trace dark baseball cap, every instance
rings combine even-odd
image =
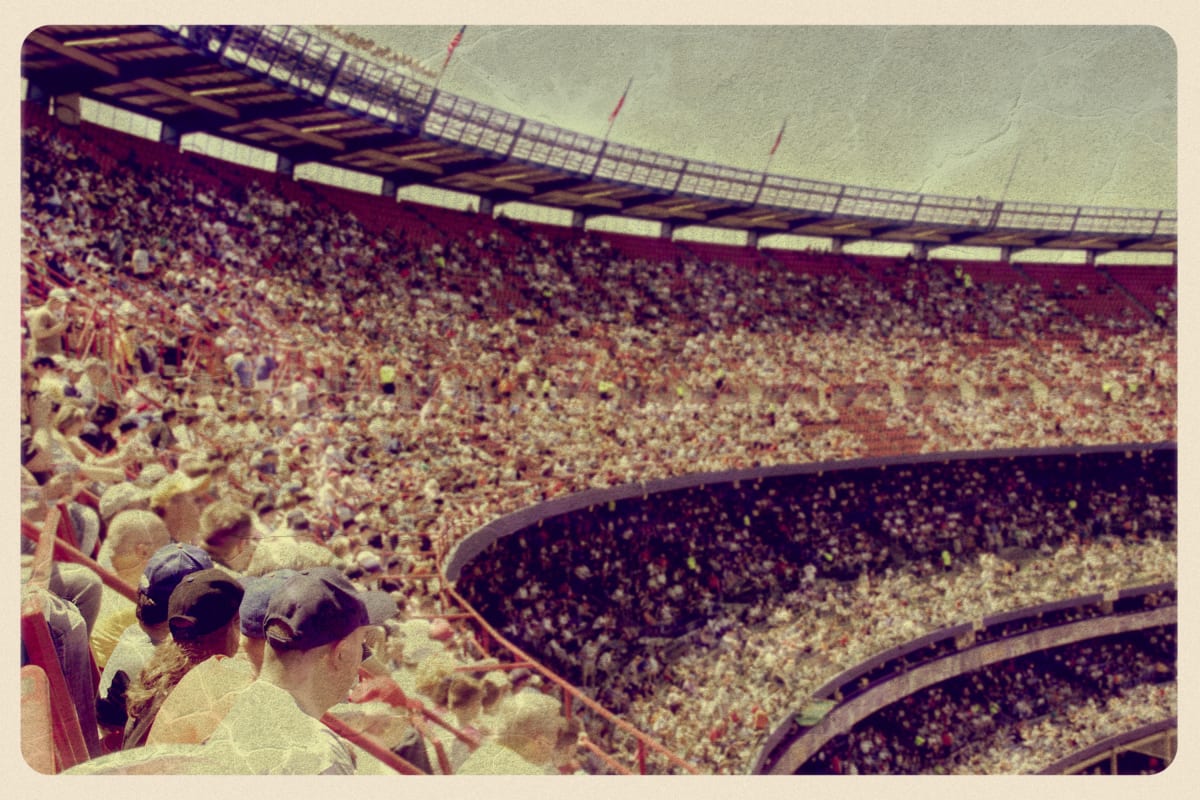
[[[169,623],[172,636],[177,640],[192,640],[218,630],[229,623],[238,612],[245,591],[237,580],[219,569],[206,569],[186,575],[172,593],[169,602]]]
[[[270,597],[291,578],[300,573],[291,569],[279,569],[257,577],[243,578],[245,592],[239,611],[241,633],[249,638],[261,640],[266,638],[264,624]]]
[[[342,639],[360,627],[380,624],[398,612],[397,604],[388,593],[379,591],[359,591],[337,568],[322,567],[305,570],[292,577],[270,596],[263,625],[266,640],[277,650],[310,650]]]
[[[138,586],[138,603],[143,622],[150,626],[167,620],[169,600],[173,591],[187,575],[214,567],[211,557],[202,549],[193,545],[178,543],[171,543],[159,549],[149,559]]]

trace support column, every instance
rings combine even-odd
[[[26,101],[35,103],[44,108],[48,107],[51,96],[41,85],[29,80],[26,87]]]
[[[923,242],[917,242],[912,244],[912,257],[918,261],[925,261],[928,257],[928,244]]]
[[[53,112],[56,119],[62,124],[72,126],[78,126],[81,120],[81,96],[78,92],[54,96]]]
[[[580,231],[584,230],[587,217],[586,213],[582,209],[577,209],[572,212],[571,228]]]
[[[295,165],[292,160],[280,154],[277,158],[276,172],[289,178],[294,177],[294,171]]]
[[[842,237],[838,237],[831,237],[830,252],[838,255],[842,254],[845,243],[845,239]]]
[[[1085,251],[1085,264],[1092,267],[1096,267],[1096,250],[1089,249]]]
[[[1002,246],[1000,249],[1000,261],[1007,265],[1011,265],[1011,261],[1013,253],[1013,248],[1010,246]]]
[[[758,249],[759,235],[758,231],[751,230],[747,232],[747,237],[746,246],[748,247]]]
[[[159,141],[164,144],[166,144],[178,149],[181,144],[181,134],[178,129],[164,121],[161,125]]]
[[[663,221],[661,224],[660,234],[660,238],[670,240],[676,227],[673,224],[667,221]]]
[[[490,218],[494,216],[495,207],[495,203],[493,199],[488,197],[480,197],[479,202],[479,214],[484,215]]]
[[[397,192],[399,187],[396,181],[393,179],[384,177],[382,180],[380,195],[390,200],[395,201]]]

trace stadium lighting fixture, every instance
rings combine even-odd
[[[239,91],[240,86],[234,85],[230,86],[214,87],[194,90],[189,93],[194,96],[208,96],[228,94]]]
[[[537,174],[537,170],[524,170],[508,175],[496,176],[495,179],[498,182],[511,182],[518,181]]]
[[[63,42],[61,46],[68,47],[78,47],[105,44],[115,44],[121,41],[120,36],[107,36],[105,37],[97,37],[73,40]]]
[[[337,122],[333,123],[330,123],[305,127],[298,129],[303,133],[313,133],[334,130],[342,127],[348,123],[345,122]]]

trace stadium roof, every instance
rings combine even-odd
[[[414,183],[478,195],[497,203],[517,201],[575,210],[585,215],[607,214],[661,221],[673,226],[704,225],[770,234],[775,233],[948,245],[1173,252],[1176,248],[1177,214],[1171,210],[1121,209],[937,196],[801,179],[702,162],[611,142],[526,118],[438,90],[434,85],[365,59],[306,29],[289,26],[192,26],[82,25],[40,27],[22,45],[22,75],[30,81],[31,97],[77,94],[161,120],[168,139],[199,131],[278,153],[285,166],[317,161],[383,178],[386,192]]]

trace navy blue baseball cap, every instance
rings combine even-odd
[[[173,638],[179,641],[193,640],[216,631],[229,624],[238,613],[245,592],[238,580],[221,570],[213,568],[192,573],[185,576],[172,593],[169,602],[169,625]]]
[[[191,544],[171,543],[159,549],[149,559],[138,586],[138,604],[142,620],[147,625],[159,624],[167,620],[169,600],[173,591],[187,575],[214,567],[211,557],[202,549]]]
[[[359,591],[340,570],[330,567],[320,567],[302,571],[290,578],[270,596],[263,625],[266,640],[277,650],[309,650],[343,639],[359,627],[381,624],[398,612],[397,604],[390,594],[380,591]]]
[[[279,569],[257,577],[246,577],[242,581],[245,591],[239,612],[241,633],[249,638],[261,640],[266,638],[264,624],[271,596],[291,578],[300,573],[291,569]]]

